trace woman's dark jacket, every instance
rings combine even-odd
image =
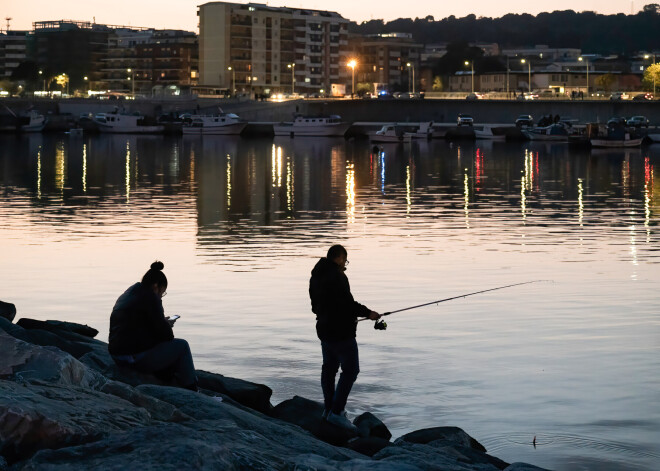
[[[150,288],[140,283],[136,283],[119,297],[113,309],[110,320],[109,344],[108,348],[111,355],[132,355],[146,351],[163,342],[168,341],[174,338],[172,329],[165,318],[161,298]]]
[[[309,292],[313,311],[317,316],[316,328],[318,337],[322,341],[340,341],[355,338],[357,325],[356,323],[357,317],[369,317],[370,310],[365,306],[355,301],[351,293],[348,279],[339,266],[328,258],[321,258],[312,270],[309,287]]]

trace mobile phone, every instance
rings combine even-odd
[[[174,316],[170,316],[169,319],[170,321],[174,321],[180,318],[180,315],[172,315]]]

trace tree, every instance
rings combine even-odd
[[[653,91],[656,86],[657,88],[660,84],[660,63],[655,63],[646,68],[644,72],[643,79],[643,85],[645,90]]]
[[[596,85],[602,89],[602,90],[609,91],[614,83],[617,81],[614,75],[610,73],[608,73],[598,77],[596,80]]]
[[[433,91],[435,91],[439,92],[443,90],[443,84],[442,80],[440,76],[435,76],[433,80],[433,84],[432,87]]]

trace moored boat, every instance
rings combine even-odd
[[[591,147],[602,148],[640,147],[643,139],[639,136],[632,134],[630,130],[618,123],[612,123],[608,125],[589,124],[587,132],[590,138]]]
[[[47,118],[33,109],[24,116],[19,119],[21,132],[42,132],[47,122]]]
[[[502,134],[493,134],[493,126],[489,125],[484,125],[480,126],[478,125],[474,125],[473,128],[476,139],[501,140],[505,140],[506,135]]]
[[[292,122],[283,122],[273,125],[273,129],[275,136],[287,136],[291,137],[302,136],[328,137],[337,136],[343,136],[350,126],[348,123],[341,121],[341,117],[337,115],[314,117],[296,115]]]
[[[660,134],[647,134],[648,139],[652,142],[655,143],[660,143]]]
[[[98,113],[91,119],[100,132],[105,133],[120,133],[143,134],[158,134],[164,131],[164,125],[154,125],[148,124],[144,116],[137,114],[123,114],[116,111],[109,113]]]
[[[241,120],[238,115],[231,113],[222,113],[218,115],[193,115],[188,119],[183,122],[182,129],[183,134],[210,135],[237,135],[241,133],[243,129],[247,126],[247,122]]]
[[[407,133],[402,129],[393,124],[387,124],[389,125],[384,125],[381,129],[369,135],[370,141],[374,143],[392,143],[403,142],[405,137],[405,139],[410,140],[412,137],[412,133]]]
[[[527,128],[521,129],[522,134],[530,140],[537,141],[544,141],[567,142],[572,132],[570,124],[562,122],[554,123],[548,126],[532,128]]]

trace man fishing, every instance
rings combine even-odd
[[[346,249],[340,245],[334,245],[329,249],[326,257],[320,259],[312,270],[309,287],[312,310],[317,316],[316,330],[321,343],[323,360],[321,382],[324,399],[324,409],[323,416],[328,422],[348,430],[355,431],[358,429],[348,420],[344,409],[350,392],[359,372],[359,359],[356,339],[357,317],[361,317],[376,320],[380,318],[380,314],[355,301],[351,293],[348,279],[344,273],[348,264]],[[335,378],[340,366],[342,371],[335,389]]]

